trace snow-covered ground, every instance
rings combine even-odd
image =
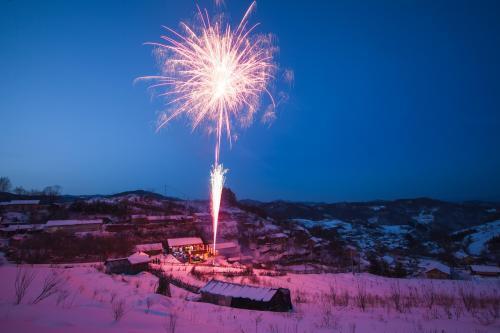
[[[46,266],[22,266],[23,270],[35,276],[20,304],[14,305],[15,296],[14,285],[17,268],[11,265],[0,266],[0,331],[5,333],[16,332],[136,332],[263,332],[267,333],[290,332],[430,332],[499,332],[500,326],[499,319],[494,318],[494,308],[475,309],[473,314],[465,308],[459,296],[464,290],[484,299],[494,297],[498,301],[500,286],[498,280],[460,281],[437,281],[410,279],[404,280],[390,279],[364,274],[357,276],[346,274],[288,274],[284,276],[259,276],[263,271],[255,271],[256,276],[234,277],[230,281],[291,288],[294,311],[289,313],[272,313],[230,308],[186,300],[190,293],[172,286],[172,298],[153,294],[157,278],[148,273],[142,273],[136,276],[109,276],[87,264],[53,268]],[[192,265],[166,264],[162,268],[174,276],[192,284],[203,285],[202,281],[190,274]],[[57,293],[37,303],[32,304],[42,289],[43,281],[54,274],[62,281]],[[124,310],[122,318],[115,320],[114,314],[121,304]],[[432,303],[418,304],[410,300],[433,299]],[[210,272],[214,268],[206,267],[197,267],[200,271]],[[397,295],[400,295],[401,309],[396,309]],[[361,305],[364,299],[367,303],[364,310]],[[446,294],[449,298],[447,302],[443,301]]]

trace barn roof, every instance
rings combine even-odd
[[[251,300],[260,301],[264,301],[266,302],[271,300],[278,290],[275,288],[259,287],[232,283],[215,280],[212,280],[199,290],[202,294],[203,292],[215,295],[226,296],[237,298],[246,298]]]
[[[183,238],[175,238],[167,239],[167,240],[169,247],[173,247],[182,246],[192,245],[203,244],[203,241],[198,237],[185,237]]]

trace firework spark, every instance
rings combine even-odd
[[[267,87],[273,78],[276,68],[273,59],[275,51],[270,36],[253,33],[258,24],[249,25],[248,19],[257,4],[253,2],[235,29],[221,19],[210,20],[207,11],[202,12],[198,7],[199,25],[190,26],[181,21],[182,33],[166,27],[169,34],[160,37],[167,43],[146,43],[155,46],[162,75],[138,78],[156,81],[149,87],[162,90],[159,95],[167,98],[167,110],[158,119],[158,130],[178,116],[185,115],[191,120],[193,130],[201,124],[206,124],[210,131],[214,131],[216,136],[215,151],[215,160],[211,175],[211,190],[212,212],[214,224],[214,251],[221,196],[226,171],[219,162],[221,139],[224,131],[230,143],[232,122],[237,122],[244,126],[249,125],[253,119],[254,113],[259,109],[262,95],[267,94],[271,102],[271,109],[276,105]]]
[[[211,196],[212,210],[211,210],[213,222],[213,245],[214,253],[215,255],[216,243],[216,239],[218,223],[220,205],[221,201],[221,196],[225,180],[225,175],[228,170],[223,168],[222,164],[218,164],[213,166],[211,173],[210,181],[211,185]]]

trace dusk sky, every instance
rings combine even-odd
[[[239,197],[263,200],[344,201],[403,198],[425,196],[449,200],[500,200],[500,1],[278,1],[260,0],[251,21],[261,23],[257,32],[274,34],[280,50],[277,60],[281,67],[294,69],[295,81],[289,92],[289,101],[278,108],[276,121],[269,127],[257,119],[250,128],[237,131],[239,137],[231,149],[224,143],[220,159],[229,170],[227,184]],[[162,110],[162,101],[151,97],[143,83],[132,84],[136,77],[158,73],[150,46],[142,43],[157,40],[164,31],[162,25],[177,28],[180,20],[193,20],[196,9],[195,1],[2,1],[0,5],[0,176],[8,176],[14,185],[30,189],[59,184],[66,194],[108,194],[126,190],[145,189],[183,198],[207,198],[209,169],[213,161],[214,138],[200,129],[192,133],[186,119],[178,119],[156,134],[155,127],[157,113]],[[251,1],[225,1],[225,10],[235,25]],[[213,10],[213,1],[199,1],[200,6]]]

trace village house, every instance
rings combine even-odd
[[[145,253],[141,252],[137,252],[126,258],[109,259],[105,261],[105,268],[107,274],[137,274],[143,271],[147,271],[149,267],[150,257]]]
[[[4,202],[0,202],[0,208],[4,210],[5,211],[14,211],[21,212],[34,211],[39,209],[40,207],[40,200],[11,200]]]
[[[183,237],[181,238],[171,238],[167,239],[168,248],[170,253],[179,252],[186,252],[194,250],[200,250],[204,248],[204,244],[201,238],[197,237]]]
[[[113,223],[109,224],[106,224],[105,227],[105,231],[110,232],[115,232],[132,231],[136,231],[138,230],[138,226],[136,225],[124,223]]]
[[[285,312],[292,309],[291,297],[289,289],[279,288],[259,287],[232,283],[215,280],[210,280],[205,286],[200,289],[201,299],[202,301],[218,305],[245,309],[275,311]]]
[[[449,279],[451,276],[451,271],[450,267],[438,262],[433,262],[428,265],[424,269],[423,273],[426,278],[433,279]]]
[[[87,232],[100,231],[102,227],[103,223],[103,219],[94,219],[92,220],[50,220],[45,224],[44,229],[49,232],[52,232],[62,230],[67,231],[72,233],[81,232]]]
[[[150,256],[158,255],[163,253],[163,247],[162,243],[153,243],[149,244],[140,244],[135,246],[135,251],[138,252],[142,252],[147,254]]]
[[[203,212],[201,213],[195,213],[193,214],[195,222],[204,222],[208,223],[212,221],[212,217],[210,213]]]
[[[221,243],[216,243],[216,247],[217,255],[220,255],[226,257],[226,258],[231,257],[238,256],[240,253],[240,245],[234,242],[219,242]],[[213,244],[209,244],[210,252],[213,253]]]
[[[237,263],[242,264],[247,264],[252,262],[254,258],[252,256],[246,255],[238,255],[240,256],[231,257],[227,258],[227,262],[231,264]]]
[[[13,224],[15,225],[11,225],[1,228],[0,229],[0,234],[4,236],[10,236],[16,234],[24,233],[41,232],[43,229],[44,225],[40,224],[16,224],[18,225]]]
[[[186,215],[154,215],[138,214],[134,214],[130,216],[131,222],[136,223],[162,223],[185,222],[189,222],[193,221],[193,217]]]
[[[495,277],[500,276],[500,268],[496,266],[482,265],[470,265],[469,267],[471,274],[476,275],[487,277]]]
[[[179,259],[186,260],[190,262],[194,262],[206,260],[210,254],[210,247],[204,244],[200,237],[184,237],[182,238],[175,238],[167,239],[168,248],[169,252],[175,256]]]

